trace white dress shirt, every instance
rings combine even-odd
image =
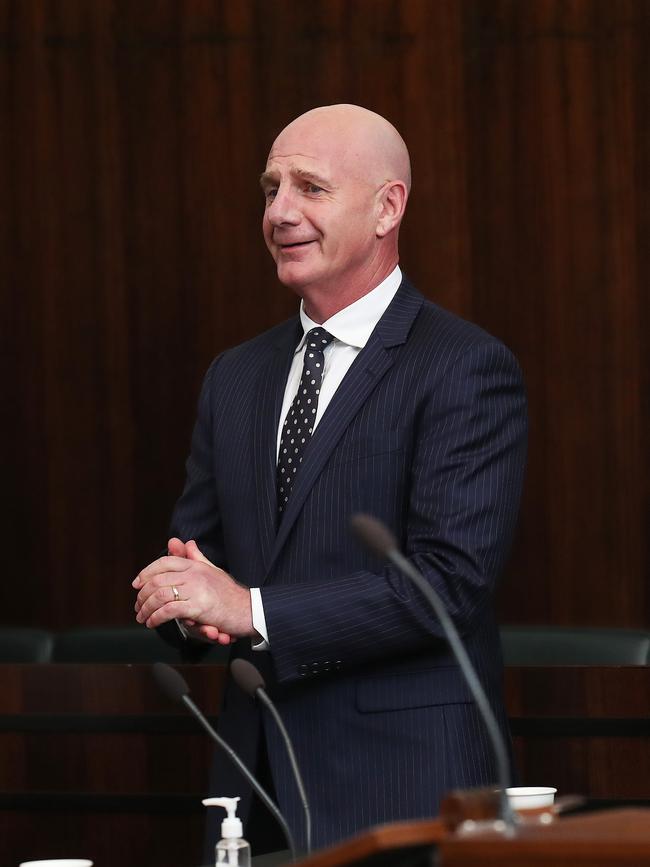
[[[277,434],[276,459],[279,452],[283,423],[297,392],[302,372],[307,331],[320,325],[335,338],[324,350],[324,368],[314,428],[318,425],[332,398],[358,354],[364,348],[374,329],[395,295],[402,280],[401,269],[397,267],[374,289],[337,313],[321,324],[311,320],[305,312],[301,301],[300,317],[304,332],[296,348],[287,381]],[[260,588],[250,587],[253,626],[263,640],[253,645],[253,650],[265,650],[269,648],[268,637]]]

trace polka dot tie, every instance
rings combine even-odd
[[[322,327],[310,329],[306,336],[303,369],[298,390],[283,424],[277,468],[278,496],[278,509],[281,516],[286,507],[298,469],[303,460],[304,453],[311,438],[316,416],[324,366],[324,349],[335,338]]]

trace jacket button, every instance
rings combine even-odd
[[[309,671],[309,667],[306,664],[302,664],[298,666],[298,673],[300,677],[306,677]]]
[[[320,671],[320,664],[317,662],[313,662],[311,665],[311,673],[314,674],[318,674]]]

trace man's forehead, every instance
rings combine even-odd
[[[338,174],[335,163],[327,160],[322,159],[308,153],[275,153],[271,152],[267,161],[266,168],[260,179],[263,185],[271,181],[276,182],[283,177],[307,180],[317,182],[324,182],[330,185],[335,185]]]
[[[287,153],[272,150],[267,160],[266,169],[261,177],[262,183],[270,178],[282,175],[306,179],[325,181],[331,185],[338,186],[349,181],[356,182],[370,182],[369,167],[367,162],[353,162],[342,153],[337,156],[334,152],[330,157],[306,152]]]
[[[340,137],[333,136],[313,123],[297,122],[284,129],[277,137],[271,147],[266,166],[274,162],[285,164],[291,163],[299,166],[303,165],[328,167],[336,164],[344,158],[346,149]]]
[[[314,166],[319,164],[324,165],[329,165],[329,160],[321,154],[321,155],[305,152],[291,152],[287,151],[283,152],[278,150],[272,149],[267,159],[267,169],[275,163],[290,170],[294,170],[302,168],[306,165]]]

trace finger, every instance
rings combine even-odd
[[[168,572],[179,572],[186,571],[191,565],[187,559],[173,556],[163,556],[146,567],[138,574],[132,583],[132,586],[137,589],[156,576]]]
[[[186,556],[193,561],[202,562],[214,567],[214,564],[203,555],[197,544],[194,540],[191,540],[186,543]]]
[[[196,630],[201,637],[209,641],[218,642],[223,634],[217,627],[205,624],[197,624]]]
[[[180,589],[182,585],[164,585],[153,589],[147,586],[141,591],[139,608],[136,608],[136,620],[141,623],[145,623],[155,611],[170,606],[174,608],[173,617],[182,617],[191,616],[191,612],[182,608],[183,604],[187,609],[187,599],[183,597]]]
[[[215,626],[204,624],[195,624],[194,629],[194,633],[206,640],[223,645],[228,645],[236,640],[230,635],[220,630]]]
[[[186,551],[186,543],[176,537],[172,537],[168,542],[167,546],[169,555],[184,558],[187,556]]]
[[[142,586],[137,595],[134,607],[138,613],[151,597],[159,591],[167,590],[168,592],[160,594],[156,597],[156,601],[162,600],[162,603],[169,601],[169,592],[171,592],[171,601],[174,601],[174,594],[171,588],[175,587],[179,589],[180,596],[185,596],[187,592],[180,592],[180,588],[185,586],[185,578],[182,573],[174,572],[167,572],[153,577]]]
[[[182,622],[192,637],[201,640],[209,640],[211,643],[216,641],[220,632],[217,627],[199,623],[193,619],[185,618]]]
[[[165,623],[175,619],[179,613],[179,605],[182,603],[170,602],[156,609],[146,617],[141,619],[141,612],[136,619],[151,629],[156,628]]]

